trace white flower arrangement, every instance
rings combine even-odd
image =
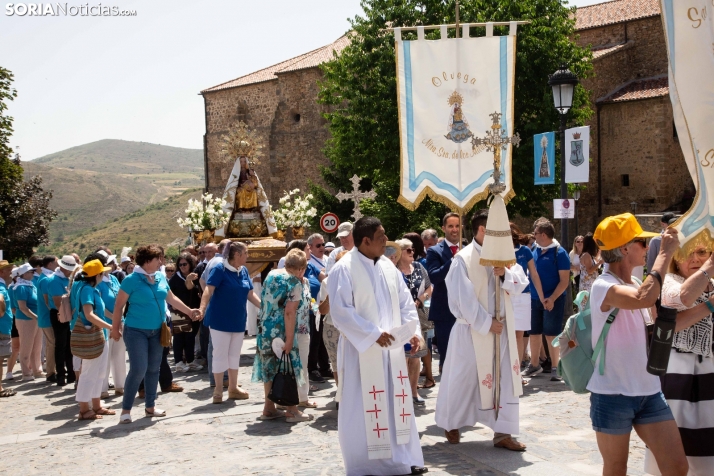
[[[299,189],[295,189],[286,193],[283,197],[279,199],[280,208],[274,211],[273,214],[276,221],[277,228],[283,230],[289,227],[304,227],[309,225],[309,220],[317,215],[317,210],[312,205],[313,194],[308,194],[301,197]]]
[[[227,202],[221,198],[213,198],[213,194],[204,194],[200,200],[188,199],[188,208],[185,210],[186,218],[179,218],[177,222],[181,228],[189,227],[191,231],[213,230],[224,227],[230,217],[228,212],[223,209]]]

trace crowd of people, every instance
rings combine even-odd
[[[711,429],[706,414],[711,395],[714,293],[712,245],[702,240],[687,256],[679,249],[676,232],[667,228],[674,216],[662,216],[662,234],[645,233],[630,214],[605,219],[594,232],[575,238],[570,251],[555,239],[555,226],[544,217],[535,222],[531,234],[510,223],[510,234],[517,264],[507,268],[478,265],[489,212],[481,209],[471,217],[472,241],[462,240],[461,216],[450,212],[442,219],[441,235],[434,229],[408,233],[390,242],[379,220],[367,217],[338,226],[339,248],[318,234],[289,242],[284,258],[253,277],[248,273],[246,244],[229,240],[185,248],[174,262],[167,262],[163,247],[149,244],[120,259],[104,246],[82,259],[78,255],[31,257],[19,267],[0,260],[0,335],[8,335],[3,382],[44,380],[60,387],[74,384],[80,420],[95,420],[116,412],[101,405],[111,390],[123,399],[119,423],[128,424],[136,397],[143,398],[146,417],[163,417],[167,411],[156,406],[157,391],[181,392],[172,372],[199,372],[207,368],[213,403],[235,400],[250,399],[238,380],[244,337],[252,325],[257,336],[251,381],[264,384],[262,420],[310,421],[317,403],[308,397],[316,384],[332,378],[337,386],[340,437],[347,474],[392,474],[386,471],[425,473],[414,425],[404,418],[399,437],[387,436],[391,457],[368,459],[363,451],[378,451],[379,444],[368,432],[362,391],[381,378],[390,392],[399,384],[411,402],[402,401],[404,416],[426,403],[419,391],[439,385],[435,418],[450,443],[459,444],[462,428],[481,423],[494,430],[493,446],[523,452],[527,446],[514,437],[520,432],[518,402],[524,386],[542,373],[559,383],[560,348],[553,344],[573,310],[572,298],[583,291],[589,296],[594,341],[608,322],[612,323],[601,359],[609,362],[605,373],[595,371],[589,383],[592,423],[604,462],[604,474],[626,474],[630,432],[634,428],[648,446],[646,466],[655,474],[714,474],[714,445],[700,436]],[[643,324],[661,293],[662,304],[679,311],[668,372],[662,380],[646,372],[647,342]],[[272,383],[283,365],[294,369],[300,403],[282,407],[271,400]],[[493,398],[494,335],[501,353],[500,402]],[[415,334],[395,351],[390,330],[406,324]],[[0,397],[13,397],[16,391],[0,386]],[[398,399],[384,411],[396,415]],[[354,436],[367,433],[364,445]],[[438,355],[438,375],[431,369]],[[496,307],[497,298],[508,304]],[[167,363],[172,349],[173,366]]]

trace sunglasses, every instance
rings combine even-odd
[[[577,240],[576,243],[583,243],[583,241],[581,240]]]
[[[647,247],[646,240],[647,239],[641,238],[633,240],[633,242],[638,243],[640,243],[643,247]]]
[[[189,263],[183,262],[184,263],[180,263],[179,266],[180,267],[188,267],[189,265]]]
[[[415,251],[411,248],[406,248],[408,249],[403,250],[407,253],[411,254]]]
[[[323,243],[319,243],[321,244],[315,244],[314,246],[317,248],[321,248],[325,246],[325,244]]]

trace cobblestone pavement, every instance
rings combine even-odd
[[[137,399],[133,413],[134,423],[120,426],[116,415],[94,422],[76,421],[77,408],[71,384],[63,389],[42,381],[2,384],[19,392],[17,396],[0,399],[0,452],[2,459],[0,474],[30,474],[98,474],[105,471],[114,473],[185,474],[338,475],[344,472],[337,434],[337,412],[333,401],[334,381],[321,384],[312,397],[320,407],[309,411],[317,417],[311,422],[288,424],[283,421],[258,421],[263,401],[262,385],[250,383],[255,338],[245,338],[239,381],[251,396],[249,400],[212,404],[207,372],[174,373],[175,381],[186,388],[183,393],[160,394],[157,405],[167,410],[167,418],[153,419],[143,417],[143,400]],[[451,446],[433,420],[438,386],[429,390],[420,390],[428,405],[416,413],[424,456],[431,475],[596,475],[602,472],[602,463],[590,424],[588,395],[574,395],[564,384],[540,376],[531,380],[521,400],[521,440],[528,445],[528,452],[518,453],[492,448],[492,431],[480,426],[464,430],[461,444]],[[644,444],[633,434],[628,474],[643,475]],[[113,395],[104,404],[120,413],[121,398]]]

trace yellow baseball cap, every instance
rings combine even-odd
[[[106,271],[111,271],[111,267],[104,267],[101,262],[97,259],[88,262],[83,265],[82,270],[86,276],[91,277],[96,276]]]
[[[593,236],[595,241],[601,250],[612,250],[628,243],[636,238],[650,238],[659,236],[659,233],[647,232],[643,231],[636,219],[630,212],[605,218],[597,227]]]

